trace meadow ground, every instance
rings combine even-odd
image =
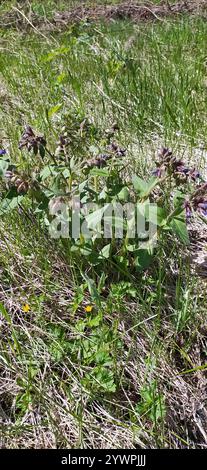
[[[89,246],[72,244],[67,240],[54,240],[49,237],[46,225],[48,199],[59,194],[67,179],[69,192],[78,185],[87,186],[88,194],[98,197],[100,191],[104,192],[104,178],[110,179],[110,196],[127,188],[131,194],[130,180],[133,174],[148,180],[156,165],[157,151],[162,145],[172,148],[174,154],[189,166],[195,167],[206,179],[207,91],[207,26],[205,9],[144,22],[127,19],[91,22],[86,19],[57,29],[52,27],[55,12],[75,7],[80,2],[48,1],[27,2],[5,1],[0,4],[0,149],[7,151],[1,155],[0,173],[16,168],[18,173],[39,183],[38,190],[13,194],[1,181],[0,272],[0,446],[9,448],[207,448],[206,360],[207,350],[206,289],[207,263],[205,226],[203,218],[189,224],[190,245],[181,244],[187,236],[183,224],[180,238],[166,228],[156,248],[152,262],[143,266],[138,254],[133,265],[133,247],[125,242],[124,249],[112,239],[108,254],[104,250],[100,259],[98,245]],[[117,130],[115,136],[118,145],[126,150],[120,175],[125,182],[123,189],[118,176],[115,159],[103,170],[84,173],[81,162],[95,159],[109,144],[115,122]],[[25,124],[47,138],[47,152],[41,156],[18,147]],[[56,146],[62,131],[68,143],[66,160],[57,162]],[[171,203],[172,190],[167,184],[158,191],[168,210]],[[104,2],[86,2],[93,6]],[[41,20],[35,24],[33,15]]]

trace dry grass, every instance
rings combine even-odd
[[[63,246],[50,240],[46,232],[37,223],[38,217],[28,218],[21,210],[10,214],[1,221],[0,236],[0,448],[207,448],[206,370],[207,332],[206,303],[206,232],[203,224],[191,226],[191,250],[182,248],[171,236],[168,245],[164,243],[156,257],[153,266],[136,279],[134,297],[123,293],[118,282],[114,286],[110,277],[98,295],[104,320],[101,327],[81,326],[87,320],[83,305],[94,302],[77,265],[72,262]],[[142,176],[149,174],[154,167],[155,150],[164,139],[176,145],[176,154],[187,162],[194,161],[206,175],[206,152],[201,150],[206,134],[203,92],[206,24],[180,19],[179,10],[193,10],[205,6],[205,2],[179,2],[171,7],[150,4],[148,9],[133,2],[117,6],[75,9],[49,19],[25,10],[26,19],[16,10],[2,16],[1,24],[7,28],[2,44],[1,72],[4,76],[0,88],[1,116],[1,141],[21,167],[25,163],[18,149],[21,125],[26,121],[51,137],[52,146],[56,137],[56,128],[64,111],[84,112],[104,127],[114,119],[119,120],[121,141],[128,149],[127,171],[136,171]],[[72,21],[89,19],[126,17],[141,20],[160,18],[173,13],[178,16],[177,20],[169,23],[157,21],[156,27],[149,21],[149,31],[127,23],[120,32],[119,23],[111,22],[107,29],[89,30],[87,24],[69,36],[47,34],[47,43],[41,35],[27,36],[25,26],[45,27],[46,23],[60,29]],[[109,392],[104,383],[94,383],[92,375],[96,365],[94,357],[89,363],[83,352],[87,339],[92,351],[95,337],[90,334],[96,334],[96,340],[111,353],[106,359],[106,370],[112,373],[116,388]],[[49,124],[45,117],[45,109],[50,110],[58,103],[63,103],[60,113],[55,114]],[[31,309],[27,314],[22,311],[23,303],[29,303]],[[70,51],[62,52],[71,38]],[[93,278],[93,270],[88,267],[85,272]],[[17,32],[13,27],[24,30]]]
[[[143,2],[131,0],[128,2],[118,2],[114,4],[107,4],[94,6],[87,2],[78,2],[74,5],[71,5],[69,10],[60,11],[56,11],[52,17],[48,18],[46,12],[43,17],[34,12],[30,2],[25,3],[12,7],[12,10],[1,15],[0,24],[0,28],[15,28],[23,30],[30,28],[39,28],[49,30],[61,30],[67,28],[68,25],[85,21],[93,21],[104,20],[108,21],[117,20],[131,20],[135,22],[157,20],[161,20],[165,18],[174,17],[183,14],[206,14],[206,4],[205,0],[192,0],[188,1],[182,0],[178,2],[163,1],[159,3],[149,2]]]
[[[55,341],[53,333],[48,329],[48,325],[63,327],[69,340],[73,339],[75,322],[82,317],[81,311],[74,316],[69,315],[74,295],[74,287],[70,272],[59,256],[49,252],[47,242],[41,244],[41,253],[37,242],[29,256],[22,255],[26,247],[30,251],[30,243],[34,243],[33,237],[29,237],[30,227],[27,229],[21,245],[9,234],[5,225],[4,232],[8,234],[1,237],[1,257],[2,275],[7,278],[6,272],[11,277],[8,285],[1,283],[0,300],[4,303],[10,318],[9,325],[7,318],[1,314],[1,380],[0,384],[1,404],[1,448],[55,448],[59,447],[108,448],[166,448],[207,447],[206,424],[206,372],[198,369],[205,364],[206,338],[207,326],[202,289],[198,296],[198,284],[186,286],[186,295],[189,289],[193,304],[193,316],[189,326],[176,335],[172,321],[174,315],[172,307],[176,296],[175,288],[180,274],[176,272],[176,262],[169,270],[170,286],[163,296],[161,313],[152,308],[151,314],[135,301],[124,303],[124,314],[114,310],[113,319],[118,321],[120,338],[122,338],[124,355],[120,356],[117,367],[120,371],[119,388],[111,397],[103,394],[95,395],[88,393],[81,384],[81,378],[84,373],[85,365],[80,366],[79,361],[71,362],[68,356],[59,362],[54,361],[48,344]],[[153,383],[158,385],[159,395],[165,404],[165,419],[156,421],[153,427],[149,418],[145,420],[145,412],[137,414],[136,407],[141,398],[143,390],[149,390]],[[32,311],[27,314],[22,314],[21,306],[24,297],[31,299]],[[17,396],[24,396],[29,387],[32,399],[24,410],[23,402],[18,402]],[[41,259],[44,253],[46,249],[51,270],[46,267],[44,271]],[[160,313],[162,318],[157,322]],[[164,286],[169,286],[167,280]]]

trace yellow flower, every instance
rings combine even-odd
[[[93,307],[92,305],[87,305],[85,308],[85,312],[90,313],[92,311]]]
[[[22,309],[24,313],[28,313],[31,309],[32,308],[28,305],[30,304],[26,304],[22,306]]]

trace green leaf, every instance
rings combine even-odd
[[[87,274],[83,273],[82,274],[82,275],[84,279],[85,280],[90,294],[92,299],[96,304],[96,305],[100,305],[100,298],[99,293],[96,287],[94,280],[88,277]]]
[[[9,162],[5,160],[1,159],[3,160],[0,160],[0,176],[4,176],[4,175],[7,170],[9,166]]]
[[[99,154],[100,150],[97,146],[93,145],[92,144],[89,148],[89,152],[93,154],[93,156],[95,156]]]
[[[53,166],[54,165],[47,165],[41,170],[40,175],[40,177],[42,181],[43,181],[49,177],[53,175],[57,175],[57,170],[56,172]]]
[[[144,193],[145,192],[147,187],[146,182],[136,175],[135,174],[132,178],[132,182],[135,190],[140,194]]]
[[[175,193],[173,200],[174,202],[174,206],[178,208],[179,207],[183,206],[183,203],[186,197],[184,193],[179,190],[178,189]]]
[[[152,253],[148,252],[150,251],[146,249],[139,249],[137,253],[137,255],[135,259],[135,265],[138,271],[141,271],[148,268],[151,262],[153,257]]]
[[[45,157],[45,147],[44,146],[40,144],[39,147],[39,153],[42,159]]]
[[[186,223],[185,221],[179,218],[173,218],[171,222],[170,221],[170,225],[172,229],[181,241],[183,243],[186,245],[189,245],[190,243],[189,236],[187,228]]]
[[[99,325],[102,319],[102,316],[99,314],[97,315],[96,316],[89,319],[87,323],[88,327],[95,327]]]
[[[118,194],[118,199],[122,201],[127,201],[129,196],[129,190],[127,186],[123,187],[121,191]]]
[[[142,198],[148,196],[150,193],[152,191],[159,181],[159,179],[154,177],[153,177],[147,182],[142,179],[136,175],[135,174],[132,178],[132,182],[135,190],[139,195]]]
[[[62,174],[65,178],[69,178],[70,174],[70,172],[68,168],[66,168],[62,170]]]
[[[109,353],[108,352],[104,350],[99,350],[95,355],[95,360],[97,364],[101,364],[105,366],[105,367],[109,367],[112,366],[113,362],[113,360]]]
[[[127,251],[132,252],[134,252],[138,250],[138,248],[137,244],[127,244],[126,247]]]
[[[5,197],[5,199],[13,199],[13,198],[18,196],[17,189],[16,187],[12,187],[7,193]],[[2,201],[3,203],[3,200]]]
[[[70,51],[70,47],[61,46],[61,47],[56,49],[49,53],[45,56],[42,57],[42,62],[49,62],[58,57]]]
[[[74,156],[72,156],[70,160],[70,164],[69,162],[70,166],[70,167],[71,172],[74,168],[76,163]]]
[[[10,325],[12,322],[10,316],[7,311],[3,304],[1,302],[0,305],[0,312],[1,312],[3,316]]]
[[[127,228],[127,224],[125,220],[121,217],[120,217],[113,215],[111,216],[105,216],[104,219],[105,224],[107,224],[112,228],[118,230],[116,231],[122,230],[126,230]]]
[[[106,244],[108,245],[104,246],[102,250],[100,251],[99,258],[102,258],[100,259],[104,258],[108,259],[110,256],[110,254],[111,244]]]
[[[146,221],[149,222],[155,223],[155,220],[158,226],[162,226],[165,225],[166,220],[167,216],[166,211],[164,208],[160,207],[155,204],[149,204],[148,207],[146,205],[147,210],[146,211]]]
[[[109,205],[105,205],[104,207],[97,210],[89,214],[85,219],[88,225],[88,228],[95,228],[100,224],[104,213],[108,206]]]
[[[8,197],[4,199],[3,200],[0,205],[0,215],[11,211],[17,207],[18,207],[19,203],[20,203],[24,196],[16,196],[18,197],[13,197],[12,199]]]
[[[60,84],[65,81],[65,80],[67,76],[68,75],[64,72],[63,72],[57,76],[56,84]]]
[[[47,112],[48,118],[50,118],[59,111],[59,110],[62,106],[62,103],[59,103],[57,104],[53,107],[48,110]]]
[[[48,207],[49,199],[46,194],[46,192],[39,189],[40,190],[31,189],[31,193],[30,193],[35,200],[40,204],[41,204],[42,208],[46,208],[45,209]],[[37,209],[36,207],[35,211]]]
[[[102,169],[94,168],[90,170],[90,175],[94,176],[107,177],[109,176],[109,171],[106,169]]]

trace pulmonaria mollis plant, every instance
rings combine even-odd
[[[46,142],[45,137],[36,135],[30,126],[25,126],[25,129],[19,142],[19,149],[24,149],[22,148],[26,147],[28,151],[33,150],[34,154],[36,155],[39,153],[43,157],[45,156],[45,152]]]
[[[113,142],[111,144],[107,146],[107,153],[97,155],[96,157],[88,161],[87,162],[85,166],[87,168],[91,168],[95,167],[100,168],[107,166],[107,162],[114,157],[121,158],[125,156],[126,154],[126,149],[121,148],[117,143]]]
[[[193,211],[195,211],[205,217],[207,217],[207,183],[206,183],[199,185],[189,198],[185,201],[185,205],[187,216],[188,218],[192,216]]]
[[[205,183],[198,170],[194,167],[191,168],[187,167],[183,161],[175,157],[171,149],[163,147],[158,154],[158,159],[156,160],[157,168],[152,172],[156,176],[170,182],[172,187],[173,182],[173,188],[179,188],[181,193],[185,198],[183,204],[183,208],[185,209],[187,222],[189,220],[195,211],[204,216],[207,216],[207,183]]]
[[[63,250],[66,245],[70,252],[70,256],[74,258],[83,269],[85,262],[103,271],[107,263],[118,273],[138,271],[148,268],[156,249],[147,227],[155,223],[154,217],[156,212],[156,237],[159,243],[168,237],[172,240],[174,236],[185,244],[189,243],[187,223],[193,215],[205,217],[207,213],[207,185],[196,168],[188,168],[183,161],[175,157],[169,148],[161,148],[156,159],[157,166],[151,177],[144,179],[137,175],[130,176],[127,150],[120,145],[117,138],[118,127],[115,123],[105,130],[98,129],[87,119],[83,119],[67,127],[67,122],[62,128],[56,146],[42,135],[34,131],[30,126],[26,126],[19,142],[19,148],[22,153],[22,161],[18,166],[12,163],[8,154],[3,147],[0,151],[0,171],[2,178],[2,199],[0,207],[1,214],[22,205],[25,211],[32,211],[33,219],[37,218],[42,225],[50,227],[59,209],[63,204],[68,214],[61,215],[68,223],[69,229],[67,237],[64,231]],[[94,227],[89,237],[82,232],[75,236],[70,229],[78,206],[78,219],[83,226],[86,222],[88,230]],[[136,208],[132,215],[115,213],[108,215],[107,210],[111,208]],[[144,218],[144,235],[142,230],[132,231],[131,226],[139,214]],[[111,229],[110,235],[103,230],[103,214]],[[122,222],[122,234],[117,236],[116,228]],[[74,134],[75,143],[72,140],[72,130]],[[91,205],[92,207],[86,214],[86,209]],[[99,233],[95,230],[99,224]],[[67,244],[64,238],[69,238]]]
[[[171,176],[174,178],[177,185],[184,183],[191,180],[195,181],[200,177],[200,173],[194,168],[188,168],[182,160],[176,158],[173,154],[172,150],[168,148],[163,147],[158,153],[158,159],[156,160],[157,168],[153,172],[153,174],[159,177],[162,177],[166,175]]]

